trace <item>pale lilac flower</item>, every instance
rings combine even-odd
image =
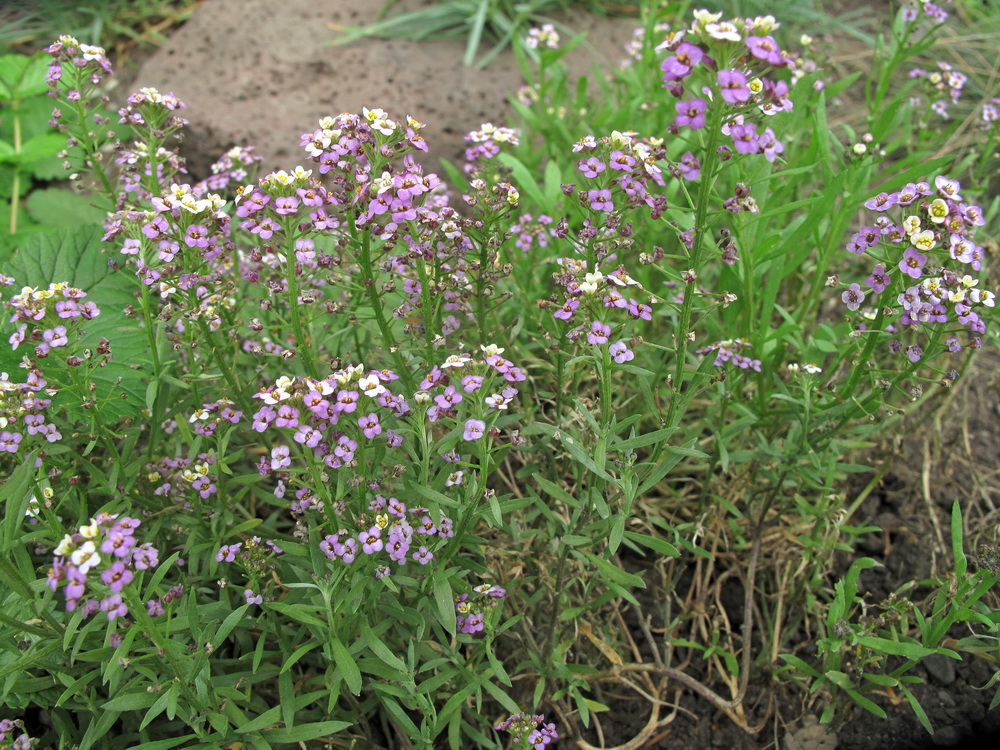
[[[703,128],[705,124],[705,117],[706,101],[701,98],[697,98],[691,101],[680,101],[675,103],[675,109],[678,115],[674,122],[676,126],[680,127],[687,126],[695,130]]]
[[[587,337],[588,343],[597,345],[607,343],[611,331],[610,327],[598,320],[594,320],[591,325],[591,330]]]
[[[849,310],[853,311],[858,310],[865,298],[865,294],[857,283],[852,283],[842,295],[842,299],[846,304]]]
[[[486,426],[484,421],[475,419],[468,419],[465,424],[465,428],[463,434],[463,439],[467,441],[473,441],[481,438],[485,433]]]
[[[905,251],[903,257],[898,264],[899,269],[904,273],[915,279],[919,279],[927,262],[927,257],[912,247]]]
[[[621,364],[630,361],[634,358],[634,354],[628,347],[624,341],[620,340],[610,345],[609,352],[616,363]]]
[[[742,72],[735,70],[724,70],[719,71],[717,77],[718,83],[721,89],[722,98],[729,104],[733,104],[746,103],[750,98],[751,92],[748,86],[746,77]]]

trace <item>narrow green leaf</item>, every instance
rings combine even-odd
[[[375,634],[366,622],[362,622],[361,629],[363,639],[367,647],[381,660],[390,667],[404,673],[408,671],[406,664],[388,648],[384,642]]]
[[[957,500],[953,504],[951,518],[951,542],[953,555],[955,566],[956,578],[961,579],[964,577],[967,570],[967,559],[963,547],[963,524],[960,506]]]
[[[278,674],[282,674],[288,671],[300,658],[313,649],[321,645],[318,641],[312,641],[300,647],[288,657],[282,665]]]
[[[269,730],[262,733],[262,737],[269,742],[280,743],[294,743],[323,738],[327,738],[352,726],[351,722],[341,721],[325,721],[300,724],[292,728],[286,728]]]
[[[333,652],[335,663],[350,691],[355,695],[359,695],[362,687],[362,680],[361,673],[356,662],[345,645],[337,638],[333,638],[330,644]]]

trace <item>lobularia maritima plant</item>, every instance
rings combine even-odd
[[[502,746],[501,731],[536,749],[601,721],[608,681],[648,696],[684,686],[752,732],[769,717],[743,705],[752,669],[765,668],[775,681],[806,680],[828,697],[824,721],[842,720],[851,704],[883,712],[866,692],[897,685],[927,724],[907,672],[928,654],[959,655],[941,644],[956,621],[974,629],[959,648],[982,650],[996,623],[988,605],[995,569],[966,570],[959,509],[952,536],[956,581],[943,578],[931,604],[892,598],[881,617],[858,614],[861,557],[844,580],[831,584],[832,555],[866,531],[848,523],[861,501],[847,502],[848,452],[900,427],[899,413],[953,383],[984,339],[993,296],[985,281],[983,234],[996,206],[979,207],[975,160],[927,159],[931,138],[893,140],[914,102],[891,74],[934,37],[924,14],[901,13],[871,78],[869,132],[840,143],[826,122],[826,102],[851,82],[824,82],[810,51],[783,47],[775,18],[729,19],[703,11],[673,30],[650,11],[622,69],[596,91],[568,88],[558,32],[537,28],[517,50],[529,84],[517,97],[519,128],[485,125],[471,133],[464,166],[444,165],[452,187],[424,166],[422,124],[377,108],[325,117],[301,139],[304,166],[255,178],[260,156],[236,146],[197,182],[176,150],[184,105],[175,95],[140,88],[117,113],[133,139],[116,140],[102,87],[112,70],[103,50],[64,36],[49,48],[53,126],[69,137],[64,157],[108,214],[103,224],[37,234],[3,264],[9,347],[0,384],[0,460],[6,473],[0,564],[4,716],[0,743],[106,747],[266,747],[319,740],[362,747]],[[797,632],[812,633],[821,646],[820,663],[799,652]],[[719,604],[725,579],[743,581],[739,606]],[[645,738],[671,721],[653,700]],[[663,599],[640,598],[656,568]],[[686,668],[697,655],[708,665],[695,676]]]

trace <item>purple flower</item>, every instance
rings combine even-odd
[[[735,149],[738,153],[749,154],[759,152],[759,145],[755,125],[752,123],[745,124],[733,124],[730,128],[730,134],[733,139]]]
[[[632,172],[636,159],[632,156],[617,149],[610,154],[610,165],[613,170],[627,172]]]
[[[558,310],[552,315],[556,318],[569,321],[573,316],[580,303],[575,299],[570,299]]]
[[[625,362],[630,361],[634,358],[634,353],[629,349],[624,341],[620,340],[610,345],[609,352],[616,363],[621,364]]]
[[[661,64],[661,69],[665,83],[681,80],[689,75],[692,68],[704,59],[704,53],[701,48],[688,42],[682,42],[678,47],[674,55],[667,58]]]
[[[587,197],[590,202],[590,207],[595,210],[604,211],[612,211],[614,207],[610,190],[606,189],[592,189],[587,192]]]
[[[678,169],[685,180],[692,181],[697,180],[700,175],[700,160],[689,151],[684,154],[677,166]]]
[[[842,295],[842,299],[850,310],[854,311],[858,309],[865,298],[865,294],[857,283],[852,283]]]
[[[857,254],[863,254],[867,248],[877,245],[880,239],[880,232],[878,228],[874,227],[863,227],[858,232],[853,235],[851,240],[846,247],[847,251]]]
[[[426,546],[420,546],[418,550],[412,554],[412,559],[422,565],[427,565],[434,557],[432,553],[428,550]]]
[[[220,562],[233,562],[237,553],[242,546],[242,543],[237,543],[233,545],[223,545],[219,550],[216,556],[216,560]]]
[[[923,350],[921,346],[916,344],[911,346],[906,349],[906,354],[909,360],[914,363],[919,361],[923,355]]]
[[[878,294],[884,291],[887,286],[891,283],[891,279],[886,273],[883,265],[879,264],[866,279],[865,284],[872,289],[874,293]]]
[[[486,426],[484,421],[475,419],[468,419],[465,424],[465,428],[463,434],[463,439],[467,441],[472,441],[482,438],[485,432]]]
[[[279,445],[271,449],[271,469],[276,470],[291,466],[291,462],[289,448],[288,446]]]
[[[462,388],[466,393],[473,393],[481,388],[485,377],[478,375],[469,375],[464,377],[461,382]]]
[[[245,600],[247,604],[261,604],[263,600],[262,596],[260,594],[256,594],[252,589],[247,588],[244,592]]]
[[[919,279],[923,272],[923,268],[927,262],[927,257],[911,246],[904,253],[903,257],[899,262],[898,267],[904,273],[915,279]]]
[[[378,415],[374,412],[364,416],[360,417],[358,421],[358,425],[367,439],[372,439],[383,431],[380,424]]]
[[[768,161],[773,163],[778,156],[784,152],[784,146],[776,137],[772,129],[768,126],[759,138],[758,146]]]
[[[0,452],[16,453],[18,449],[19,444],[23,438],[22,433],[12,433],[6,430],[0,433]]]
[[[109,587],[113,592],[118,593],[122,590],[122,587],[133,579],[133,573],[126,566],[123,562],[119,560],[114,563],[111,567],[101,573],[101,578]]]
[[[67,331],[65,326],[59,325],[51,329],[48,329],[43,332],[43,339],[52,347],[61,347],[68,344]]]
[[[604,171],[606,167],[605,163],[600,159],[594,156],[584,159],[578,160],[578,167],[583,174],[589,178],[594,178],[600,173]]]
[[[120,594],[116,593],[100,601],[100,609],[105,612],[109,621],[113,621],[118,617],[122,617],[128,614],[128,609],[123,600]]]
[[[358,539],[364,553],[370,555],[382,550],[384,545],[380,537],[381,533],[381,527],[374,525],[366,531],[363,531],[359,534]]]
[[[607,343],[611,331],[610,327],[598,320],[594,320],[591,325],[591,330],[587,337],[588,343],[597,345]]]
[[[681,101],[675,103],[675,109],[678,115],[675,121],[675,125],[679,127],[688,126],[697,131],[705,126],[705,117],[706,101],[701,98],[697,98],[689,102]]]
[[[275,200],[275,212],[280,215],[289,215],[295,213],[298,208],[298,199],[292,196],[285,197],[280,197]]]
[[[880,212],[884,212],[893,206],[896,202],[896,196],[883,192],[878,194],[864,203],[866,208]]]
[[[772,65],[780,66],[783,61],[781,51],[774,39],[770,36],[760,37],[751,35],[746,38],[745,42],[748,49],[753,56]]]
[[[136,569],[143,570],[153,568],[159,564],[158,550],[148,543],[145,543],[134,550],[132,560],[133,565]]]
[[[747,102],[750,98],[751,92],[747,84],[747,80],[745,76],[742,72],[735,70],[720,70],[717,77],[723,99],[730,104],[736,104]]]
[[[652,308],[650,306],[640,303],[633,299],[629,299],[627,310],[632,317],[649,321],[651,317]]]

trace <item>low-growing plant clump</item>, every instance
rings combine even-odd
[[[950,570],[876,603],[862,597],[859,578],[876,560],[860,555],[849,478],[871,468],[854,457],[961,379],[976,351],[990,344],[993,297],[986,266],[997,202],[984,191],[1000,99],[969,103],[963,72],[925,61],[946,11],[925,2],[899,11],[865,80],[825,81],[819,41],[785,39],[778,19],[647,10],[622,68],[607,80],[569,88],[562,40],[554,26],[534,28],[516,49],[527,83],[516,96],[517,127],[486,125],[469,134],[465,163],[430,172],[419,121],[376,107],[324,117],[301,138],[302,164],[259,177],[253,148],[234,147],[197,181],[177,151],[185,106],[178,96],[143,87],[113,116],[103,87],[113,70],[103,49],[63,36],[48,48],[43,77],[65,163],[98,209],[56,228],[39,224],[2,263],[6,350],[0,356],[2,722],[0,747],[530,747],[598,741],[612,686],[644,697],[649,718],[630,747],[663,735],[677,689],[755,734],[770,720],[775,702],[747,699],[753,685],[816,692],[821,722],[839,726],[860,708],[885,717],[880,695],[898,696],[933,730],[913,688],[923,658],[997,653],[998,539],[986,539],[971,565],[965,551],[965,497],[954,498]],[[865,87],[867,131],[831,131],[827,107],[852,85]],[[956,127],[942,117],[976,106],[981,148],[929,159]],[[7,62],[21,72],[21,97],[37,95],[39,62]],[[850,566],[837,575],[836,551]]]

